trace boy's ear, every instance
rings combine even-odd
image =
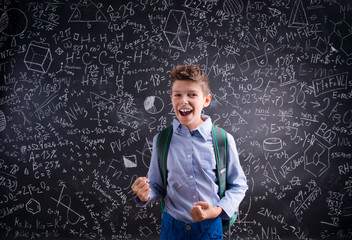
[[[211,101],[211,94],[208,94],[205,98],[205,100],[203,106],[204,107],[208,107]]]

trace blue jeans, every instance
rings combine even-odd
[[[164,211],[163,216],[161,230],[161,240],[206,240],[219,239],[223,240],[222,222],[220,217],[213,219],[205,220],[200,222],[192,223],[185,223],[181,221],[175,219],[170,215]]]

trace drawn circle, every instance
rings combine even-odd
[[[235,16],[239,14],[243,11],[243,2],[240,0],[225,0],[225,2],[223,4],[223,8],[224,12],[233,16]]]
[[[164,102],[163,101],[160,97],[156,96],[148,96],[144,101],[144,107],[147,112],[151,114],[155,114],[159,113],[163,110],[164,106]]]
[[[1,14],[0,19],[0,32],[1,32],[7,27],[8,23],[8,15],[2,10],[0,10]]]
[[[20,9],[14,8],[13,8],[6,10],[2,15],[0,21],[0,28],[5,35],[10,36],[16,36],[21,34],[26,30],[28,21],[26,16]]]
[[[276,151],[282,149],[282,140],[279,138],[268,138],[264,140],[263,144],[264,150],[271,151]]]
[[[147,143],[144,144],[144,146],[142,154],[142,161],[145,167],[149,169],[149,167],[151,159],[151,154],[152,150],[151,148],[152,144],[153,143],[148,140],[147,139]]]
[[[0,132],[4,130],[5,130],[6,126],[6,119],[4,114],[3,111],[0,110]]]

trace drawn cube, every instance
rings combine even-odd
[[[30,43],[30,44],[26,53],[24,61],[28,69],[31,70],[43,73],[47,72],[52,62],[52,57],[50,49],[48,47],[37,45],[39,44]]]

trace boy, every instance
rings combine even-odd
[[[176,116],[173,121],[173,133],[169,148],[167,166],[168,175],[167,184],[167,193],[164,199],[165,207],[163,215],[161,231],[161,239],[193,239],[222,239],[222,224],[221,219],[229,219],[237,209],[244,196],[247,189],[246,178],[239,162],[238,155],[234,139],[229,133],[227,137],[228,139],[227,182],[228,186],[224,196],[221,200],[218,195],[219,188],[216,171],[216,163],[212,138],[212,123],[210,117],[202,114],[203,108],[209,106],[211,99],[208,76],[197,66],[178,66],[171,70],[171,100]],[[139,205],[143,205],[161,198],[163,190],[163,185],[158,163],[157,142],[158,133],[153,140],[153,146],[151,161],[147,178],[142,176],[133,183],[132,189],[137,196],[136,200]]]

